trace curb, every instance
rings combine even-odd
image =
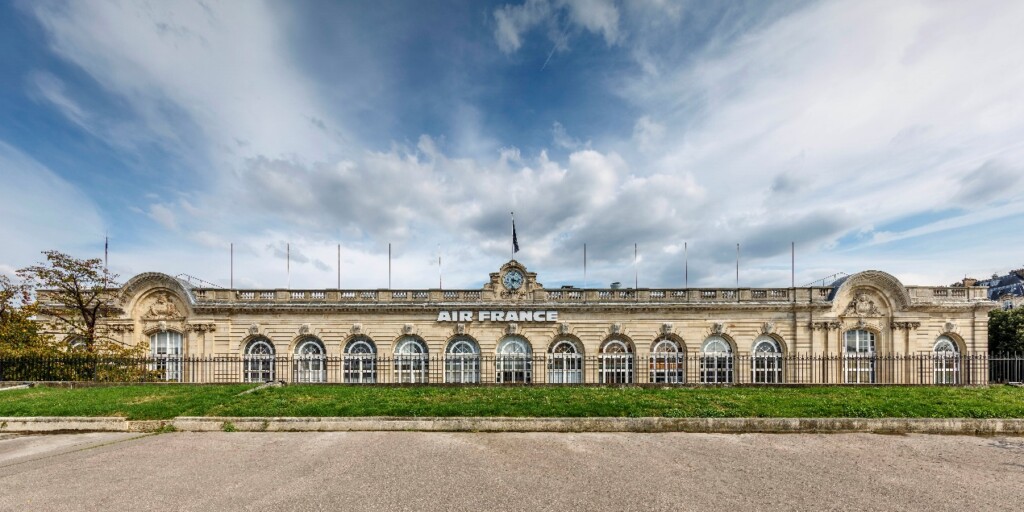
[[[451,418],[347,417],[309,418],[287,417],[179,417],[172,420],[129,421],[121,417],[0,417],[0,433],[121,432],[156,432],[169,427],[176,431],[199,432],[330,432],[363,431],[474,432],[538,432],[561,433],[612,432],[661,433],[669,432],[738,434],[743,433],[854,433],[984,435],[1024,435],[1024,419],[914,418],[659,418],[515,418],[459,417]]]

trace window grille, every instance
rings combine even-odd
[[[371,384],[377,382],[377,368],[376,347],[369,338],[361,337],[349,341],[345,348],[343,358],[343,383],[360,383]]]
[[[769,336],[765,335],[756,339],[753,346],[751,361],[752,378],[752,382],[757,383],[769,383],[774,384],[783,382],[783,361],[781,347],[774,339]]]
[[[326,352],[322,342],[318,339],[311,337],[305,339],[298,344],[295,351],[294,368],[294,381],[300,383],[319,383],[326,382],[326,369],[325,360]]]
[[[845,342],[844,363],[844,382],[854,384],[874,384],[876,377],[875,370],[876,366],[875,337],[874,333],[866,330],[850,330],[845,333],[844,338]]]
[[[399,340],[395,349],[395,359],[394,366],[396,382],[401,383],[428,383],[428,352],[425,343],[418,338],[407,336]]]
[[[275,379],[275,370],[274,366],[275,360],[275,351],[271,342],[265,338],[258,338],[249,342],[245,348],[243,366],[244,370],[243,377],[244,382],[269,382]]]
[[[532,352],[528,341],[520,336],[507,336],[499,342],[495,362],[496,374],[495,383],[532,383]]]
[[[445,383],[480,383],[480,357],[478,345],[470,337],[460,337],[452,340],[448,345],[445,356]]]
[[[649,378],[651,383],[669,383],[674,384],[685,383],[685,354],[677,342],[670,339],[664,338],[656,342],[649,357]]]
[[[632,351],[628,342],[620,339],[613,339],[606,342],[598,356],[599,362],[598,375],[600,384],[628,384],[633,382],[634,359]]]
[[[548,362],[548,383],[555,384],[576,384],[583,383],[583,356],[582,351],[573,340],[563,339],[555,342],[551,347]]]
[[[730,344],[721,336],[711,336],[703,343],[700,363],[701,383],[733,383],[734,358]]]
[[[182,382],[182,334],[172,331],[161,331],[151,335],[150,340],[153,362],[150,366],[150,370],[155,372],[161,380]]]
[[[960,372],[961,360],[959,351],[955,342],[948,336],[943,335],[938,338],[933,348],[934,384],[960,384]]]

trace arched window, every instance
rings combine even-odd
[[[181,381],[183,377],[182,372],[182,333],[171,331],[161,331],[151,334],[150,339],[151,353],[154,360],[150,369],[158,373],[158,378],[169,381]]]
[[[376,348],[372,340],[366,337],[358,337],[351,340],[346,344],[343,355],[343,383],[376,383],[376,365],[377,359]]]
[[[631,345],[627,340],[613,338],[604,343],[598,356],[599,364],[598,375],[600,384],[628,384],[633,382],[634,359]]]
[[[960,355],[958,347],[955,341],[948,336],[943,335],[938,337],[933,349],[934,379],[934,384],[960,384]]]
[[[548,383],[559,384],[576,384],[583,383],[583,351],[573,339],[563,338],[555,341],[549,349],[548,370]]]
[[[445,352],[445,382],[452,383],[480,383],[480,357],[478,345],[473,339],[467,336],[461,336],[450,340]]]
[[[77,353],[83,353],[87,351],[88,346],[85,338],[79,336],[75,336],[68,340],[67,344],[67,348],[68,352]]]
[[[649,365],[650,383],[670,383],[674,384],[685,383],[685,353],[677,342],[668,338],[664,338],[657,341],[654,345],[651,352]]]
[[[319,339],[313,337],[309,337],[300,341],[296,347],[294,365],[295,374],[294,378],[295,382],[304,383],[321,383],[326,382],[326,351],[324,345]]]
[[[498,343],[496,359],[496,373],[495,382],[500,383],[532,383],[532,352],[529,342],[521,336],[511,335],[504,338]]]
[[[428,383],[428,350],[426,344],[417,337],[407,336],[400,339],[395,347],[395,366],[396,382],[403,383]]]
[[[275,380],[275,350],[273,345],[268,338],[257,338],[252,340],[246,345],[244,353],[244,370],[243,377],[245,382],[269,382]]]
[[[701,383],[733,383],[733,373],[734,361],[732,348],[726,339],[720,336],[711,336],[705,340],[702,346],[700,365]]]
[[[783,363],[781,345],[769,335],[763,335],[755,339],[752,348],[751,362],[752,376],[752,382],[757,383],[779,383],[783,382]]]
[[[875,341],[875,334],[870,331],[861,329],[847,331],[844,335],[844,378],[846,383],[875,383],[875,368],[876,364]]]

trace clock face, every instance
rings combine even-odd
[[[518,270],[513,269],[505,273],[502,280],[505,287],[510,290],[516,290],[522,287],[524,280],[523,274]]]

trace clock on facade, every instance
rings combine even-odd
[[[505,287],[510,290],[517,290],[522,287],[525,280],[523,274],[519,270],[513,269],[506,272],[503,277],[502,281]]]

